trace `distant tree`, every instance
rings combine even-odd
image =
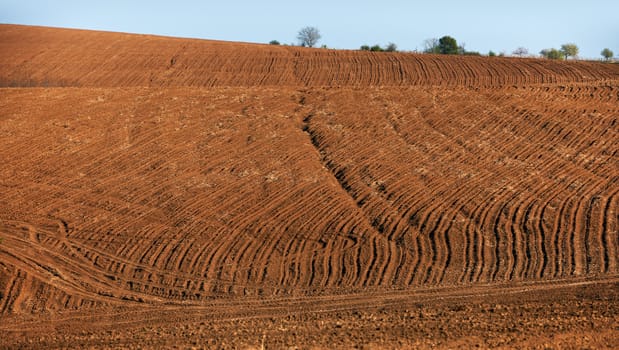
[[[308,26],[301,29],[298,33],[297,38],[301,46],[306,47],[314,47],[321,38],[320,32],[317,28]]]
[[[423,44],[424,46],[424,53],[437,54],[441,53],[440,52],[439,43],[439,39],[435,38],[430,38],[425,40]]]
[[[273,40],[268,43],[271,45],[280,45],[280,42],[276,40]]]
[[[453,37],[447,36],[443,36],[443,37],[439,39],[439,53],[444,54],[450,54],[454,55],[459,53],[459,49],[457,42]]]
[[[516,56],[523,57],[529,54],[528,49],[527,49],[523,47],[519,47],[513,51],[512,54]]]
[[[602,58],[603,56],[606,61],[610,61],[610,60],[614,55],[613,51],[607,48],[606,48],[601,51]]]
[[[377,45],[372,46],[369,51],[380,52],[384,51],[382,47],[381,46],[377,44]]]
[[[360,48],[360,50],[365,51],[370,51],[370,46],[368,45],[362,45]]]
[[[494,51],[490,50],[488,53],[488,56],[491,57],[496,57],[497,55]]]
[[[390,43],[386,46],[385,51],[390,52],[396,52],[397,50],[397,45],[394,43]]]
[[[561,51],[564,55],[566,60],[569,57],[575,57],[579,54],[579,49],[577,45],[573,43],[566,43],[568,44],[563,44],[561,47]]]
[[[563,53],[560,51],[554,48],[549,48],[551,49],[544,49],[540,51],[540,55],[541,55],[546,58],[550,59],[554,59],[559,60],[563,58]]]

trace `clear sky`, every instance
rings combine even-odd
[[[315,0],[310,1],[272,0],[252,1],[230,0],[206,1],[190,0],[133,0],[0,0],[0,23],[23,24],[101,30],[235,41],[266,43],[274,39],[284,43],[295,43],[298,30],[305,26],[316,26],[323,35],[319,45],[343,49],[356,49],[363,45],[396,43],[401,50],[422,50],[425,39],[450,35],[465,45],[465,49],[485,53],[490,50],[509,54],[519,46],[527,48],[531,54],[537,54],[542,48],[559,47],[565,43],[575,42],[580,48],[580,57],[600,58],[600,51],[607,46],[619,57],[619,0],[452,0],[435,0],[415,1],[395,0],[357,1]]]

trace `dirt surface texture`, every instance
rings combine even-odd
[[[0,24],[0,348],[253,348],[257,349],[406,348],[619,348],[619,65],[593,62],[490,57],[471,57],[313,49]]]

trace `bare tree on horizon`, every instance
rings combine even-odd
[[[522,57],[526,56],[529,54],[528,49],[527,49],[524,47],[519,47],[513,51],[512,54],[517,56]]]
[[[320,39],[321,37],[319,30],[317,28],[308,26],[301,29],[298,33],[297,37],[299,41],[301,46],[306,47],[314,47]]]

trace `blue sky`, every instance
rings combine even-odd
[[[114,31],[236,41],[265,43],[275,39],[283,43],[295,43],[298,30],[305,26],[316,26],[323,36],[319,44],[342,49],[355,49],[362,45],[396,43],[401,50],[422,50],[424,39],[452,35],[468,49],[485,53],[489,50],[510,53],[520,45],[536,55],[542,48],[557,47],[564,43],[575,42],[580,48],[580,57],[599,58],[601,49],[608,47],[619,57],[619,0],[519,0],[515,1],[487,0],[454,1],[440,0],[413,1],[393,0],[371,1],[359,0],[355,1],[315,0],[302,2],[278,0],[248,1],[230,0],[209,1],[155,0],[150,1],[112,0],[101,1],[73,0],[0,0],[0,23],[24,24]]]

